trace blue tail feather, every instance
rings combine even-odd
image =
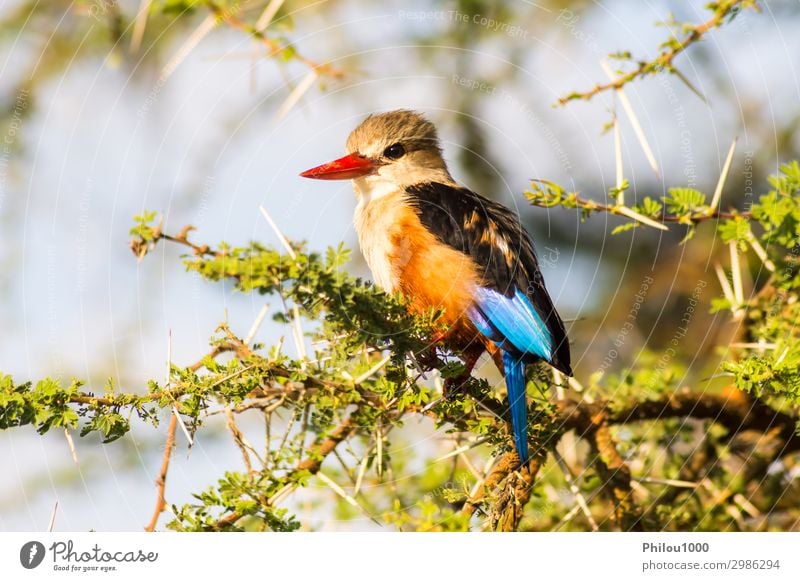
[[[503,358],[508,397],[511,413],[515,446],[523,466],[527,464],[529,460],[527,429],[527,410],[525,364],[521,359],[504,350]]]

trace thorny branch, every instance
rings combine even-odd
[[[589,100],[602,92],[619,90],[632,81],[666,71],[675,73],[674,60],[692,45],[702,40],[708,32],[720,26],[737,15],[742,10],[746,8],[759,8],[755,0],[728,0],[717,3],[711,18],[701,24],[684,26],[685,35],[679,39],[677,35],[662,45],[663,49],[655,59],[639,61],[636,68],[612,81],[595,85],[592,89],[582,92],[574,92],[558,99],[557,105],[562,106],[573,100]]]
[[[674,223],[690,223],[695,224],[711,220],[733,219],[739,217],[747,219],[751,218],[751,213],[747,211],[739,212],[725,212],[717,209],[712,212],[696,212],[686,216],[669,214],[665,212],[655,218],[661,222]],[[565,193],[569,203],[577,209],[587,212],[604,212],[612,214],[625,216],[623,212],[625,207],[615,204],[604,204],[593,200],[580,197],[577,193]],[[527,196],[532,205],[548,208],[559,204],[563,201],[561,196],[535,194]]]
[[[596,470],[602,481],[602,489],[614,504],[614,517],[621,530],[643,530],[641,520],[641,511],[634,501],[629,468],[619,453],[609,428],[609,418],[604,408],[597,406],[579,405],[572,409],[573,413],[566,419],[579,436],[589,441],[591,451],[595,456]]]
[[[268,36],[261,30],[247,22],[240,19],[231,11],[219,6],[213,2],[207,2],[209,9],[218,19],[224,22],[232,28],[242,31],[251,36],[268,50],[267,56],[272,57],[291,50],[292,58],[302,63],[319,74],[337,78],[344,76],[344,72],[327,63],[319,63],[299,54],[289,45],[284,45]]]
[[[597,468],[607,495],[614,505],[615,520],[622,530],[642,530],[642,513],[633,498],[630,471],[617,449],[609,428],[611,425],[685,417],[712,420],[727,428],[731,436],[746,430],[774,433],[784,442],[777,455],[783,455],[800,450],[800,437],[795,431],[795,419],[737,391],[724,395],[692,392],[688,388],[656,401],[635,402],[626,407],[612,409],[607,402],[588,403],[584,401],[559,400],[557,423],[564,431],[573,430],[588,442],[597,459]],[[462,512],[471,517],[488,499],[492,502],[489,512],[493,526],[499,530],[514,530],[519,524],[524,506],[530,496],[530,489],[542,462],[541,458],[534,458],[528,470],[519,470],[519,458],[513,453],[506,453],[497,462],[476,494],[465,502]],[[348,420],[309,450],[307,457],[294,468],[293,474],[307,471],[311,474],[318,472],[325,458],[342,442],[356,433],[356,427]],[[314,389],[323,383],[308,377],[309,384],[297,387],[281,386],[273,389],[263,388],[244,404],[232,410],[236,414],[255,408],[265,408],[277,398],[297,398],[303,389]],[[111,399],[81,395],[74,398],[75,402],[98,405],[116,405]],[[216,352],[250,350],[240,341],[233,339],[228,343],[218,347]],[[163,501],[163,490],[171,443],[165,453],[159,485],[159,502]],[[218,520],[214,528],[220,529],[233,525],[240,516],[232,512]],[[279,377],[287,377],[289,372],[277,366],[269,367],[269,373]],[[430,415],[431,411],[412,406],[406,412]],[[146,398],[159,399],[165,396],[166,391],[147,394]],[[174,414],[168,431],[174,440]],[[170,390],[170,397],[181,398],[180,391]],[[164,508],[160,503],[158,513]]]
[[[620,403],[559,400],[552,420],[558,427],[554,437],[545,443],[532,441],[541,451],[526,469],[520,469],[516,453],[506,453],[497,461],[475,493],[464,502],[461,513],[468,518],[480,510],[494,530],[509,531],[519,528],[536,477],[546,458],[546,451],[555,444],[565,431],[573,430],[589,444],[604,493],[612,503],[615,523],[623,530],[640,530],[643,526],[642,510],[634,503],[630,470],[617,449],[610,427],[617,424],[684,417],[711,420],[725,427],[731,437],[745,430],[755,430],[781,439],[783,446],[776,452],[778,456],[800,450],[800,442],[794,418],[736,390],[721,395],[694,392],[684,389],[651,401]],[[345,385],[304,372],[299,378],[290,368],[254,353],[248,344],[237,337],[223,324],[224,336],[205,357],[186,368],[195,372],[223,353],[233,352],[242,363],[245,371],[255,370],[263,379],[238,405],[229,407],[229,419],[250,409],[274,410],[276,405],[297,401],[320,390],[337,390]],[[302,476],[317,474],[327,456],[342,442],[351,438],[359,431],[351,416],[325,436],[319,438],[302,459],[281,478],[284,487],[269,497],[258,499],[266,506],[275,506],[284,495],[298,487]],[[145,395],[113,394],[97,397],[89,393],[71,393],[68,402],[89,408],[107,406],[118,408],[140,405],[145,402],[169,401],[176,404],[187,396],[195,397],[189,386],[176,382],[168,388],[156,389]],[[394,411],[367,385],[351,381],[348,388],[355,387],[366,406],[380,406],[397,421],[408,415],[419,414],[454,423],[465,419],[444,416],[430,405],[411,404]],[[160,474],[157,481],[158,497],[155,512],[146,530],[153,530],[165,506],[164,491],[178,417],[172,414]],[[162,239],[186,246],[197,256],[220,256],[220,252],[188,241],[189,226],[175,236],[165,235],[159,227],[153,229],[150,245]],[[470,419],[478,419],[487,410],[499,422],[505,412],[500,402],[492,399],[481,403],[480,410],[471,412]],[[232,508],[207,527],[212,530],[231,529],[243,515]],[[221,372],[213,387],[243,372],[239,368],[231,373]],[[439,364],[435,358],[426,368]],[[714,218],[710,213],[701,219]]]

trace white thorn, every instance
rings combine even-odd
[[[271,22],[278,11],[284,3],[285,0],[272,0],[265,8],[256,23],[255,30],[259,32],[263,32]]]
[[[625,205],[625,192],[621,189],[624,181],[623,168],[623,162],[621,140],[621,133],[619,124],[619,120],[615,111],[614,116],[614,135],[615,151],[616,187],[619,192],[618,194],[617,203],[620,205]]]
[[[152,0],[141,0],[139,10],[137,14],[129,48],[129,52],[132,54],[136,54],[139,50],[146,26],[149,11]]]
[[[313,68],[290,93],[281,105],[274,117],[274,121],[278,122],[286,116],[302,97],[313,85],[319,76],[319,73]]]
[[[53,532],[55,523],[56,516],[59,504],[57,499],[53,508],[51,514],[48,527],[47,532]]]
[[[734,295],[738,304],[743,306],[744,302],[742,276],[737,245],[737,241],[733,240],[729,242],[730,253]]]
[[[664,224],[651,219],[641,214],[626,206],[621,206],[617,207],[613,207],[613,212],[627,216],[644,224],[663,231],[668,231],[668,227]]]
[[[769,259],[765,250],[755,237],[751,230],[750,232],[749,230],[747,240],[754,251],[761,260],[765,268],[771,272],[775,272],[775,264]]]
[[[635,134],[650,165],[656,175],[660,177],[660,172],[654,155],[642,127],[628,98],[623,89],[617,89],[616,93],[631,124]],[[615,81],[616,78],[611,68],[605,60],[601,60],[600,63],[604,71],[611,81]]]
[[[162,70],[159,76],[159,83],[162,84],[167,81],[174,72],[203,39],[217,26],[218,22],[216,15],[210,14],[186,40],[174,55],[167,63]]]
[[[78,466],[80,465],[75,446],[74,441],[68,429],[65,426],[64,431],[65,437],[67,441],[71,454],[74,463]]]
[[[709,205],[709,213],[712,213],[717,210],[720,202],[723,189],[726,181],[737,144],[737,139],[735,138],[731,145],[714,193],[711,201]]]
[[[253,340],[265,317],[269,309],[269,305],[265,303],[262,307],[252,325],[247,335],[244,340],[244,344],[249,344]]]
[[[297,255],[290,245],[288,240],[280,230],[267,211],[263,206],[259,206],[260,211],[267,222],[271,227],[285,249],[292,259],[296,259]]]
[[[736,310],[738,306],[736,298],[734,295],[733,290],[723,269],[719,263],[715,263],[714,268],[720,283],[721,288],[726,299],[730,302],[733,309]]]

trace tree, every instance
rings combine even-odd
[[[529,466],[520,469],[509,432],[501,381],[472,377],[454,396],[442,397],[441,382],[464,371],[460,356],[433,343],[440,313],[410,316],[400,296],[389,296],[346,271],[350,252],[342,246],[317,253],[277,232],[283,247],[198,243],[191,224],[170,232],[155,211],[136,216],[130,246],[138,260],[162,243],[185,247],[184,267],[207,281],[232,285],[236,292],[268,295],[274,320],[290,326],[299,356],[288,356],[282,344],[260,345],[251,340],[267,312],[263,310],[249,332],[227,322],[220,325],[207,353],[187,367],[171,363],[167,381],[152,380],[144,393],[108,382],[103,394],[88,392],[80,379],[66,386],[49,377],[32,383],[0,377],[0,428],[33,425],[41,435],[55,428],[100,434],[108,445],[127,436],[132,422],[149,423],[166,434],[154,513],[146,529],[154,530],[167,506],[170,461],[179,429],[189,437],[223,423],[241,453],[242,469],[231,468],[187,505],[171,506],[169,527],[178,530],[297,530],[300,526],[290,499],[314,479],[329,489],[328,495],[307,495],[317,510],[346,518],[366,518],[404,530],[727,530],[790,530],[800,522],[800,489],[793,475],[800,450],[800,349],[797,269],[800,243],[800,163],[788,162],[762,186],[760,198],[746,208],[723,208],[722,197],[734,152],[732,147],[715,191],[709,194],[678,184],[662,196],[637,196],[637,203],[625,204],[631,188],[620,172],[604,203],[550,181],[535,180],[525,196],[533,206],[560,208],[584,221],[603,213],[625,218],[611,233],[626,237],[645,229],[682,231],[682,239],[668,238],[666,242],[697,257],[679,264],[674,333],[648,341],[630,366],[617,361],[624,344],[638,340],[646,297],[660,282],[656,271],[631,269],[627,275],[633,298],[627,310],[610,319],[601,370],[569,380],[545,367],[529,369],[529,438],[535,453]],[[709,19],[699,24],[669,23],[673,32],[655,59],[640,61],[625,53],[612,81],[563,97],[561,105],[617,90],[650,75],[678,75],[675,60],[685,50],[757,3],[731,0],[709,4]],[[269,35],[236,3],[168,2],[157,8],[155,23],[176,11],[199,10],[266,45],[273,57],[297,59],[316,75],[340,74],[337,69],[305,59],[290,45]],[[437,460],[422,442],[404,446],[403,427],[411,423],[428,435],[449,433],[453,451]],[[696,344],[695,318],[708,310],[726,321],[730,330]],[[240,426],[243,418],[262,422],[266,441],[255,445]],[[719,291],[694,273],[715,270]],[[304,336],[311,336],[314,353],[306,353]]]

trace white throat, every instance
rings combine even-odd
[[[394,250],[392,232],[399,219],[404,206],[403,200],[405,189],[394,181],[377,173],[372,175],[352,180],[358,200],[354,216],[354,224],[358,235],[360,248],[370,268],[375,284],[387,292],[394,292],[398,286],[398,274],[391,261]]]
[[[396,181],[389,176],[385,176],[378,173],[352,180],[354,189],[357,195],[360,207],[361,206],[389,195],[402,192],[404,188],[398,185]]]
[[[387,292],[394,292],[399,286],[399,265],[392,263],[393,256],[396,261],[398,254],[394,244],[403,242],[398,240],[396,226],[402,217],[402,213],[407,210],[406,189],[412,185],[429,182],[453,183],[445,167],[435,169],[396,164],[392,164],[381,167],[373,174],[352,180],[358,199],[354,220],[361,250],[371,270],[375,283]]]

